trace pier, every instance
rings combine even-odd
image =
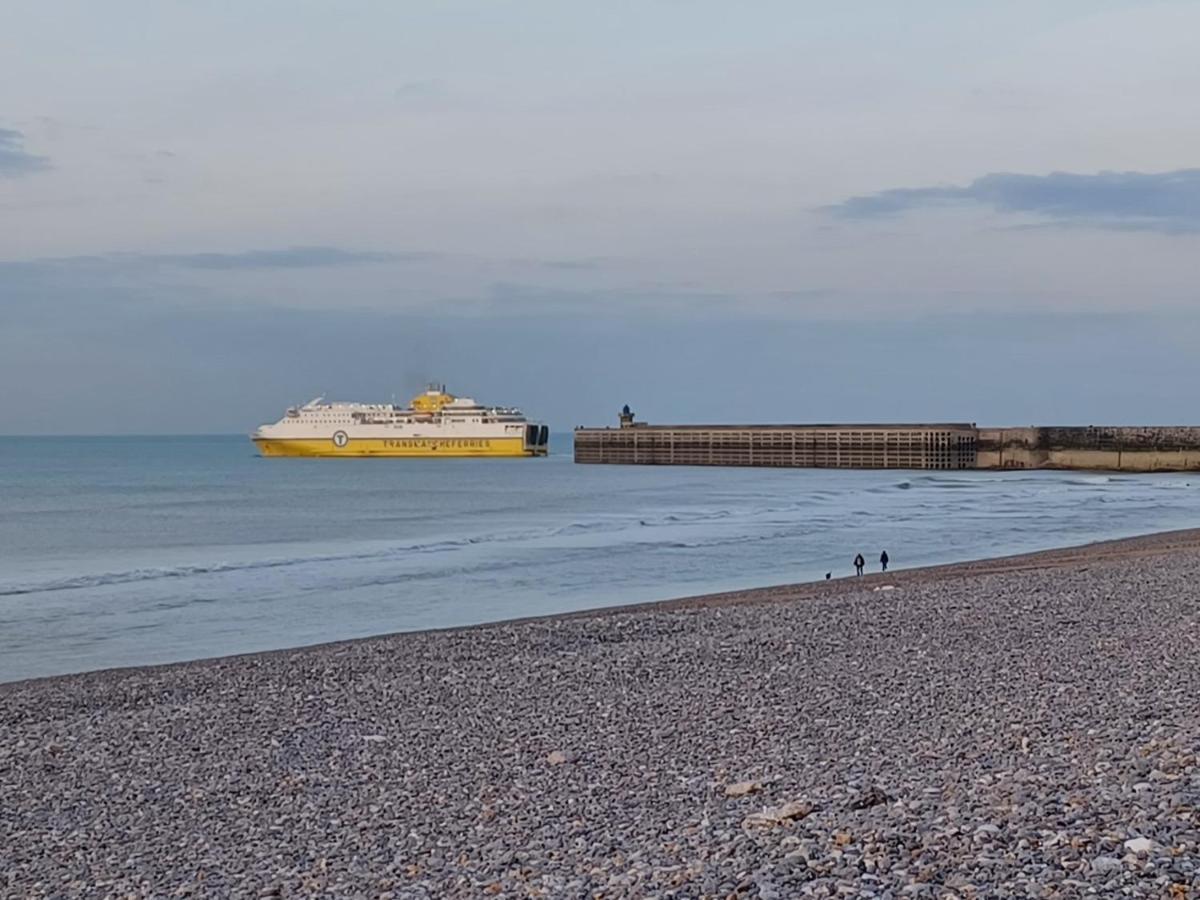
[[[653,425],[637,422],[626,406],[617,427],[579,427],[574,432],[574,462],[594,464],[683,465],[881,469],[963,470],[974,469],[1061,469],[1144,472],[1159,471],[1200,471],[1200,427],[1058,426],[1010,428],[979,427],[973,423],[898,424]]]
[[[626,428],[578,429],[575,433],[575,461],[579,463],[809,467],[837,468],[967,469],[976,467],[976,432],[972,425],[950,424],[942,425],[815,425],[637,426]]]

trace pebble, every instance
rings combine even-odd
[[[802,801],[792,800],[775,807],[769,807],[748,816],[743,820],[743,827],[770,827],[779,825],[803,818],[812,811],[812,806]]]
[[[761,783],[754,781],[741,782],[733,783],[726,786],[724,792],[726,797],[741,797],[761,790],[762,786]]]
[[[1142,837],[1131,839],[1124,842],[1124,847],[1131,853],[1138,855],[1148,855],[1159,849],[1158,845],[1149,838]]]

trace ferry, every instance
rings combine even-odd
[[[471,398],[454,396],[446,391],[445,385],[429,385],[427,390],[413,398],[409,405],[326,402],[322,396],[302,406],[289,408],[277,423],[261,425],[250,437],[263,457],[538,457],[548,455],[548,426],[527,420],[518,408],[483,406]]]

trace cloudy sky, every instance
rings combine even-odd
[[[490,402],[519,404],[557,428],[610,421],[622,402],[654,421],[954,419],[992,423],[1200,422],[1200,53],[1200,3],[1104,0],[831,2],[450,2],[422,4],[289,0],[199,4],[8,0],[0,45],[0,433],[241,432],[316,394],[360,400],[400,398],[430,378]]]

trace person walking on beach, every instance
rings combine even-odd
[[[884,550],[880,557],[880,562],[882,567],[882,571],[886,572],[888,567],[889,559],[888,553]]]
[[[863,575],[865,564],[865,560],[861,553],[855,555],[854,564],[856,571],[856,575],[860,576]]]

